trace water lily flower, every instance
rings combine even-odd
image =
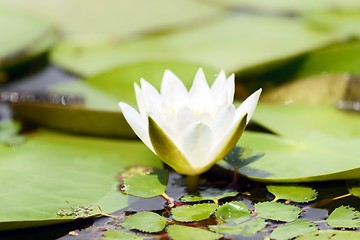
[[[220,72],[211,87],[207,82],[204,72],[200,68],[195,75],[193,84],[189,91],[178,77],[168,70],[165,71],[162,81],[160,93],[147,80],[141,79],[141,87],[135,82],[135,92],[139,112],[127,104],[120,101],[119,105],[125,118],[136,134],[160,159],[179,173],[190,176],[197,176],[206,171],[230,152],[236,144],[250,119],[256,107],[261,92],[261,88],[249,97],[237,108],[233,105],[235,86],[234,74],[227,78],[224,71]]]

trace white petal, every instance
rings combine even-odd
[[[147,146],[150,149],[155,153],[148,134],[148,119],[142,116],[133,108],[127,104],[120,101],[119,106],[126,120],[135,133]]]
[[[164,75],[161,86],[161,95],[163,99],[163,101],[172,106],[176,109],[183,105],[187,105],[188,101],[188,93],[187,89],[180,79],[173,73],[169,70],[166,70],[164,74]]]
[[[224,136],[229,130],[229,129],[233,128],[233,121],[235,114],[235,110],[236,110],[234,105],[227,105],[229,106],[223,108],[217,113],[213,119],[211,126],[210,126],[214,133],[214,138],[217,139],[222,139]]]
[[[177,115],[173,126],[179,134],[180,133],[185,130],[184,129],[193,124],[197,121],[196,117],[192,111],[188,108],[187,107],[183,107],[183,108],[179,110]]]
[[[138,109],[141,115],[144,117],[146,116],[148,111],[146,105],[144,101],[144,98],[141,89],[137,83],[134,83],[134,86],[136,98]]]
[[[184,132],[181,138],[181,143],[180,148],[183,153],[186,157],[192,166],[196,168],[201,169],[203,165],[207,165],[208,156],[213,143],[213,134],[210,128],[206,124],[200,123],[195,123],[187,128]]]
[[[150,83],[143,79],[141,79],[141,86],[142,94],[146,108],[147,112],[150,113],[155,114],[153,113],[159,114],[161,110],[161,106],[162,100],[160,95],[156,88],[150,84]]]
[[[263,89],[259,89],[246,99],[236,110],[235,117],[234,121],[236,122],[246,114],[247,114],[247,120],[246,125],[250,120],[251,118],[255,109],[261,93]]]
[[[213,113],[216,109],[216,105],[214,103],[214,97],[211,92],[208,84],[206,80],[205,75],[201,68],[197,71],[197,72],[192,86],[189,92],[189,95],[191,103],[191,108],[196,114],[206,111]]]

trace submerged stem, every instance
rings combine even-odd
[[[199,175],[193,175],[195,176],[189,175],[186,176],[187,189],[189,193],[192,193],[197,191],[199,183]]]

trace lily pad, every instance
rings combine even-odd
[[[253,162],[239,169],[240,173],[254,180],[272,182],[300,182],[333,180],[344,179],[353,179],[358,177],[360,173],[360,165],[358,159],[360,152],[360,128],[358,128],[359,117],[356,113],[352,113],[341,111],[329,106],[290,105],[270,104],[259,104],[253,118],[259,123],[277,134],[245,132],[237,145],[242,147],[249,148],[256,152],[264,153],[264,156]],[[231,166],[221,161],[220,165],[231,170]]]
[[[167,231],[172,240],[191,240],[195,239],[200,240],[216,240],[221,238],[224,236],[199,228],[192,227],[177,225],[172,225],[168,227]]]
[[[317,197],[317,192],[314,188],[298,185],[267,185],[267,190],[275,196],[275,199],[279,199],[288,200],[301,203],[312,201],[316,199]]]
[[[0,71],[6,70],[6,69],[45,52],[55,40],[55,37],[51,23],[49,21],[38,16],[27,12],[5,6],[6,5],[0,4],[0,29],[7,32],[0,37]]]
[[[200,191],[198,194],[190,194],[182,196],[180,200],[183,202],[192,202],[203,201],[208,200],[217,201],[220,199],[230,197],[235,197],[235,196],[240,193],[236,191],[226,191],[218,189],[212,188],[208,188],[208,189]]]
[[[284,224],[284,225],[278,227],[270,234],[270,238],[273,239],[280,239],[278,240],[287,239],[294,239],[294,238],[308,233],[312,233],[317,232],[318,228],[315,223],[304,220],[296,220],[296,221]]]
[[[263,219],[259,218],[247,221],[240,224],[229,224],[211,225],[210,224],[209,229],[218,233],[225,234],[237,235],[246,236],[251,236],[265,228],[267,224],[265,220]]]
[[[293,205],[287,205],[282,203],[276,202],[261,202],[256,204],[255,205],[255,210],[257,215],[261,217],[266,219],[270,219],[275,221],[290,222],[296,220],[299,216],[302,210],[298,207]]]
[[[209,204],[203,203],[204,204],[187,205],[176,207],[171,209],[171,214],[172,212],[173,217],[176,221],[185,222],[200,221],[206,219],[210,217],[210,215],[214,213],[218,205],[213,203]]]
[[[117,41],[135,37],[142,34],[146,34],[154,32],[160,32],[175,28],[197,23],[217,16],[222,13],[222,10],[214,6],[197,1],[189,0],[177,0],[170,2],[163,0],[155,0],[150,4],[145,0],[133,0],[111,1],[102,2],[91,0],[58,0],[50,1],[34,0],[30,2],[26,1],[14,1],[0,0],[6,4],[24,9],[28,12],[33,12],[53,21],[63,39],[71,39],[82,44],[102,43],[109,41]]]
[[[226,16],[199,26],[177,31],[170,34],[155,36],[151,36],[125,43],[112,42],[95,46],[85,46],[79,47],[79,44],[69,41],[59,43],[52,52],[51,57],[53,63],[71,72],[84,76],[91,76],[116,67],[139,63],[146,61],[181,61],[204,67],[223,69],[228,72],[253,71],[258,71],[282,64],[286,60],[305,53],[336,41],[338,37],[333,31],[320,31],[310,28],[301,20],[294,18],[280,18],[265,16],[243,14]]]
[[[132,230],[133,229],[148,233],[154,233],[162,231],[165,227],[167,223],[167,219],[163,217],[156,213],[150,212],[138,212],[128,217],[121,223],[122,227]]]
[[[295,239],[300,240],[344,240],[342,239],[351,240],[356,240],[360,238],[360,232],[351,231],[337,230],[324,230],[320,231],[312,233],[307,233]]]
[[[351,207],[347,206],[342,206],[335,209],[326,220],[326,221],[331,227],[336,228],[359,228],[360,226],[360,212]]]
[[[15,147],[7,147],[0,144],[0,156],[1,170],[0,179],[2,186],[0,201],[2,207],[0,211],[0,229],[4,230],[53,224],[75,220],[72,216],[67,218],[61,215],[59,211],[79,206],[98,205],[103,212],[110,213],[128,205],[128,197],[117,190],[116,174],[124,170],[127,166],[139,164],[157,167],[161,166],[160,162],[141,142],[115,140],[75,136],[46,131],[37,131],[36,133],[28,134],[25,142]]]
[[[227,223],[236,223],[238,224],[247,220],[251,217],[251,215],[247,205],[245,203],[241,202],[237,202],[233,201],[235,202],[229,202],[222,205],[217,209],[216,213],[216,217],[217,221],[223,221]]]

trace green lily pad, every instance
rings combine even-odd
[[[128,197],[117,190],[116,173],[123,171],[127,166],[138,164],[157,167],[161,166],[160,162],[142,143],[135,141],[124,141],[68,135],[46,131],[38,131],[27,136],[26,141],[14,147],[7,147],[0,144],[0,154],[1,170],[0,179],[2,186],[0,201],[2,207],[0,211],[0,230],[4,230],[52,224],[75,220],[72,216],[67,217],[62,216],[61,211],[74,207],[93,205],[98,205],[102,212],[110,213],[128,205]]]
[[[321,49],[314,51],[307,55],[305,60],[297,67],[294,78],[300,78],[309,76],[313,75],[324,74],[338,74],[347,73],[356,75],[360,75],[360,71],[358,67],[360,60],[360,41],[352,41],[350,42],[342,43],[334,45]]]
[[[296,237],[309,233],[313,233],[318,231],[318,228],[315,223],[304,220],[296,220],[293,222],[287,223],[283,225],[278,227],[270,234],[270,238],[278,240],[277,239],[281,240],[286,239],[293,239]]]
[[[0,37],[0,71],[6,70],[6,69],[45,52],[55,40],[55,37],[51,23],[47,20],[40,17],[34,14],[8,7],[2,4],[0,6],[0,28],[7,32]]]
[[[167,231],[168,233],[170,238],[174,240],[194,240],[192,239],[201,240],[216,240],[221,238],[224,236],[199,228],[192,227],[177,225],[172,225],[168,227]]]
[[[317,197],[317,192],[314,188],[298,185],[267,185],[267,190],[274,195],[276,199],[290,200],[290,201],[302,203],[312,201],[316,199]]]
[[[167,223],[167,219],[163,217],[156,213],[150,212],[138,212],[128,217],[122,222],[121,226],[130,230],[134,229],[137,230],[148,233],[154,233],[162,231],[165,227]]]
[[[351,240],[356,240],[360,238],[360,232],[351,231],[337,230],[324,230],[313,233],[307,233],[295,239],[300,240],[344,240],[342,239]]]
[[[261,217],[266,219],[270,219],[275,221],[290,222],[296,220],[299,216],[302,210],[298,207],[293,205],[287,205],[282,203],[276,202],[261,202],[256,204],[255,205],[255,210],[257,215]]]
[[[360,212],[355,210],[354,208],[347,206],[340,206],[334,210],[326,220],[326,221],[331,227],[336,228],[359,228],[360,226]]]
[[[281,64],[286,60],[336,41],[338,37],[334,31],[320,31],[310,28],[301,20],[294,18],[280,18],[265,16],[242,14],[233,16],[227,16],[200,26],[174,32],[170,34],[157,36],[151,36],[125,43],[118,43],[114,42],[95,46],[85,46],[81,47],[76,43],[70,41],[59,43],[51,54],[52,62],[68,71],[84,76],[91,76],[116,67],[139,63],[146,61],[176,61],[187,62],[198,66],[214,68],[218,70],[223,69],[228,72],[253,71],[257,72]]]
[[[216,213],[216,217],[217,221],[223,221],[227,223],[236,223],[238,224],[247,220],[251,217],[250,211],[249,210],[246,204],[242,202],[238,202],[232,201],[234,202],[229,202],[222,205],[217,209]]]
[[[103,234],[102,240],[117,240],[121,239],[132,240],[143,240],[143,238],[135,234],[127,232],[117,229],[111,229],[107,231]]]
[[[240,173],[254,180],[272,182],[300,182],[334,180],[343,179],[353,179],[358,177],[360,173],[360,165],[358,159],[360,152],[360,129],[358,125],[359,118],[358,114],[341,111],[329,106],[290,105],[268,104],[259,104],[254,115],[254,119],[259,123],[277,134],[278,135],[263,133],[245,132],[239,142],[239,146],[251,149],[255,152],[264,154],[261,158],[239,169]],[[230,170],[234,169],[223,161],[218,164]]]
[[[109,41],[117,41],[135,37],[138,35],[156,32],[160,32],[179,27],[181,27],[215,17],[222,13],[221,9],[198,1],[188,0],[177,0],[170,2],[163,0],[155,0],[150,4],[145,0],[135,0],[109,1],[105,3],[96,1],[80,0],[57,0],[50,2],[46,1],[36,0],[30,2],[24,1],[11,1],[1,0],[0,2],[6,2],[7,4],[25,9],[29,12],[34,12],[47,18],[53,21],[64,39],[71,39],[82,44],[101,43]]]
[[[223,234],[239,235],[244,236],[251,236],[265,228],[267,224],[265,220],[263,219],[259,218],[247,221],[240,224],[229,224],[211,225],[210,224],[209,229],[218,233]]]
[[[226,191],[218,189],[213,188],[209,188],[205,190],[201,190],[199,193],[195,194],[190,194],[182,196],[180,200],[183,202],[195,202],[209,200],[216,201],[223,198],[231,197],[235,197],[235,196],[240,193],[236,191]]]
[[[143,198],[150,198],[154,197],[159,196],[165,193],[166,188],[168,181],[169,174],[167,170],[161,169],[157,169],[152,172],[148,174],[136,174],[125,179],[123,184],[122,191],[127,194]]]
[[[335,0],[316,1],[306,0],[294,0],[290,2],[285,0],[270,1],[262,0],[226,0],[222,1],[210,0],[205,1],[211,2],[218,5],[230,8],[232,7],[241,8],[253,10],[262,12],[285,13],[283,14],[290,13],[313,12],[319,11],[332,10],[356,9],[360,8],[359,3],[355,0],[345,0],[340,2]]]
[[[209,218],[212,213],[214,213],[217,207],[217,204],[211,203],[212,204],[202,203],[204,204],[186,205],[185,205],[173,208],[171,210],[173,217],[176,221],[185,222],[200,221]]]
[[[357,180],[353,180],[347,181],[347,186],[349,191],[352,195],[360,198],[360,181],[358,178]]]

